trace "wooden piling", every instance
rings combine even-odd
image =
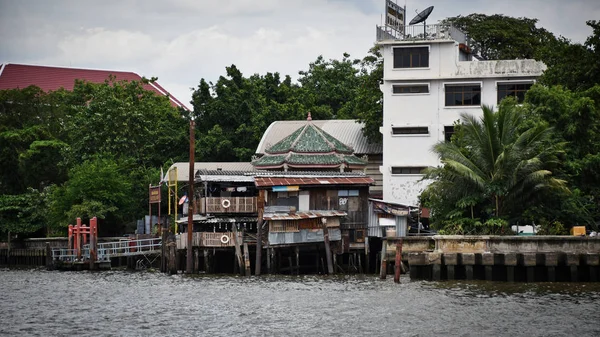
[[[233,236],[236,258],[237,256],[238,265],[240,272],[244,269],[244,263],[241,248],[240,237],[239,239],[236,223],[232,224],[233,232]]]
[[[203,251],[204,261],[204,269],[205,273],[210,273],[209,255],[209,251],[208,249],[204,249]]]
[[[263,223],[264,203],[264,192],[266,192],[263,189],[259,190],[259,194],[257,202],[258,211],[257,232],[256,258],[255,267],[255,275],[259,276],[261,274],[262,254],[262,227]]]
[[[394,282],[396,283],[400,283],[401,264],[402,262],[401,256],[402,252],[402,239],[399,239],[396,244],[395,268]]]
[[[168,229],[166,224],[162,227],[161,236],[162,234],[161,243],[161,272],[166,273],[168,268],[167,267],[168,264],[167,251]],[[119,257],[119,263],[121,259]]]
[[[358,256],[358,260],[359,272],[360,274],[364,274],[362,265],[361,256],[363,254],[359,253],[357,254]]]
[[[324,243],[325,247],[327,264],[328,268],[328,274],[331,274],[330,275],[334,273],[334,268],[332,262],[331,250],[328,229],[326,223],[326,218],[322,218],[322,224],[324,239]]]
[[[266,252],[267,254],[267,272],[270,274],[272,274],[272,251],[271,253],[272,248],[267,248]]]
[[[45,245],[46,253],[46,266],[47,270],[52,270],[53,268],[52,252],[49,241],[48,243],[47,241]]]
[[[197,248],[193,250],[194,256],[194,265],[193,272],[196,274],[200,273],[199,272],[199,249]]]
[[[380,279],[386,279],[387,271],[387,251],[386,253],[387,247],[387,240],[384,240],[382,243],[380,270]]]
[[[171,242],[173,243],[169,243],[168,249],[169,257],[169,263],[168,261],[169,269],[169,273],[172,275],[177,274],[178,270],[177,267],[176,250],[176,246],[175,242]]]
[[[251,276],[251,268],[250,264],[249,251],[248,244],[246,243],[243,244],[244,250],[244,257],[245,271],[245,275],[247,276]]]
[[[299,275],[300,268],[299,253],[299,246],[295,246],[296,265],[296,275]]]

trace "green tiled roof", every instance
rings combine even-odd
[[[317,131],[315,125],[309,124],[302,128],[305,129],[300,136],[296,140],[291,149],[295,152],[313,153],[326,152],[330,152],[336,150],[329,143],[325,141],[322,135]]]
[[[342,160],[334,154],[309,155],[305,154],[300,154],[292,153],[287,160],[288,163],[293,164],[299,164],[306,165],[310,164],[321,165],[330,165],[341,164]]]
[[[271,166],[280,165],[284,163],[286,155],[284,154],[282,155],[266,155],[257,160],[251,163],[255,166]]]
[[[327,166],[339,167],[343,165],[354,166],[366,166],[367,162],[353,155],[353,149],[308,121],[305,125],[297,129],[291,134],[272,146],[265,150],[265,155],[251,163],[256,167],[283,167],[286,163],[292,166],[295,165],[322,167]]]
[[[344,160],[347,164],[352,165],[366,165],[367,163],[366,161],[353,155],[345,155],[344,158]]]
[[[347,146],[338,140],[334,137],[324,131],[320,130],[325,138],[334,145],[337,151],[337,152],[344,153],[353,153],[353,149]]]
[[[304,128],[299,128],[291,134],[280,141],[266,150],[266,153],[277,153],[288,152],[290,149],[293,143],[297,138],[300,134]]]

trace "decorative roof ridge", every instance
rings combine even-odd
[[[327,138],[323,133],[325,132],[319,128],[311,123],[311,126],[312,124],[314,130],[317,131],[317,132],[333,150],[333,152],[336,152],[337,149],[335,145],[327,139]]]
[[[300,139],[301,139],[303,135],[306,131],[310,123],[311,126],[313,124],[309,121],[308,120],[307,124],[302,127],[303,129],[293,142],[290,145],[288,152],[292,150]]]

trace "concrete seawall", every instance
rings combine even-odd
[[[595,282],[599,281],[600,238],[565,236],[435,236],[430,238],[434,243],[434,249],[430,251],[406,251],[402,259],[408,261],[411,279],[445,280],[460,279],[483,279],[487,280],[539,282],[544,281],[568,281],[573,282],[586,281]],[[388,246],[393,246],[401,238],[387,238]],[[390,256],[389,250],[386,255]]]

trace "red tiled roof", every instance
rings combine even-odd
[[[258,187],[283,186],[310,185],[369,185],[374,183],[373,179],[369,177],[324,177],[320,178],[282,177],[257,177],[255,179],[255,185]]]
[[[63,88],[67,90],[72,90],[76,79],[88,81],[94,83],[103,83],[111,74],[118,80],[137,81],[141,81],[142,77],[135,73],[131,72],[74,68],[47,66],[16,64],[7,63],[0,65],[0,90],[11,89],[25,88],[31,85],[36,85],[44,91],[53,91]],[[169,95],[170,102],[174,106],[183,108],[189,110],[184,104],[170,94],[161,86],[156,82],[148,84],[143,84],[144,88],[161,95]]]

